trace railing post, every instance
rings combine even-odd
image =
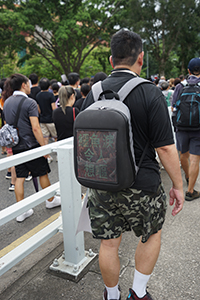
[[[64,254],[57,260],[49,268],[54,271],[58,271],[62,273],[69,274],[69,278],[76,280],[85,267],[94,259],[96,255],[90,251],[87,253],[84,249],[84,236],[82,231],[76,235],[76,231],[81,210],[81,188],[80,184],[76,180],[74,172],[73,155],[73,144],[69,145],[64,145],[57,148],[58,162],[58,171],[60,183],[61,204],[63,225]]]
[[[58,166],[60,185],[60,189],[62,208],[63,230],[64,247],[65,255],[65,261],[70,262],[73,264],[77,264],[83,259],[85,255],[84,248],[84,242],[83,231],[81,234],[75,235],[79,217],[81,209],[81,188],[80,184],[76,180],[74,175],[73,164],[73,147],[70,145],[66,145],[58,148],[57,152],[58,156]]]

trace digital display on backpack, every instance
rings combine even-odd
[[[79,178],[84,178],[88,180],[96,181],[101,182],[110,182],[117,183],[116,162],[116,153],[117,131],[108,131],[86,130],[77,130],[76,134],[77,144],[77,169]]]

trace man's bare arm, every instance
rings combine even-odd
[[[41,146],[45,145],[45,143],[41,129],[39,122],[38,117],[29,117],[31,124],[33,133],[36,139],[40,145]]]
[[[57,107],[55,102],[53,103],[51,103],[52,110],[55,110]]]
[[[168,174],[171,180],[173,185],[171,190],[170,191],[170,205],[173,205],[175,201],[175,205],[172,211],[172,215],[176,216],[175,215],[182,210],[183,205],[184,201],[183,185],[178,154],[177,150],[174,144],[173,145],[169,145],[158,148],[156,150],[160,159],[160,160]]]

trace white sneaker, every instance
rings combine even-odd
[[[50,209],[61,205],[61,200],[60,196],[54,196],[54,198],[51,202],[47,200],[46,201],[46,208],[49,208]]]
[[[29,181],[32,180],[32,175],[28,175],[25,179],[25,181]]]
[[[15,189],[15,185],[14,184],[10,184],[9,191],[14,191]]]
[[[53,161],[53,159],[50,155],[47,159],[49,164]]]
[[[27,212],[25,212],[21,215],[16,218],[17,223],[18,222],[22,222],[27,218],[31,216],[34,212],[33,209],[28,210]]]

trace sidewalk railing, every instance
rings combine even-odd
[[[40,191],[24,199],[24,200],[14,204],[0,211],[0,226],[8,222],[19,215],[43,202],[57,193],[60,193],[61,197],[61,205],[62,213],[60,217],[34,235],[23,243],[12,250],[1,258],[0,259],[0,276],[41,245],[59,231],[63,231],[64,250],[63,263],[65,267],[62,266],[60,271],[76,276],[81,272],[83,266],[88,259],[87,254],[84,249],[84,240],[83,231],[76,236],[76,229],[81,209],[81,187],[75,178],[73,167],[73,137],[62,141],[53,143],[6,158],[0,160],[0,171],[16,165],[53,152],[57,152],[58,161],[59,181],[51,186]],[[59,271],[59,262],[57,265]]]

